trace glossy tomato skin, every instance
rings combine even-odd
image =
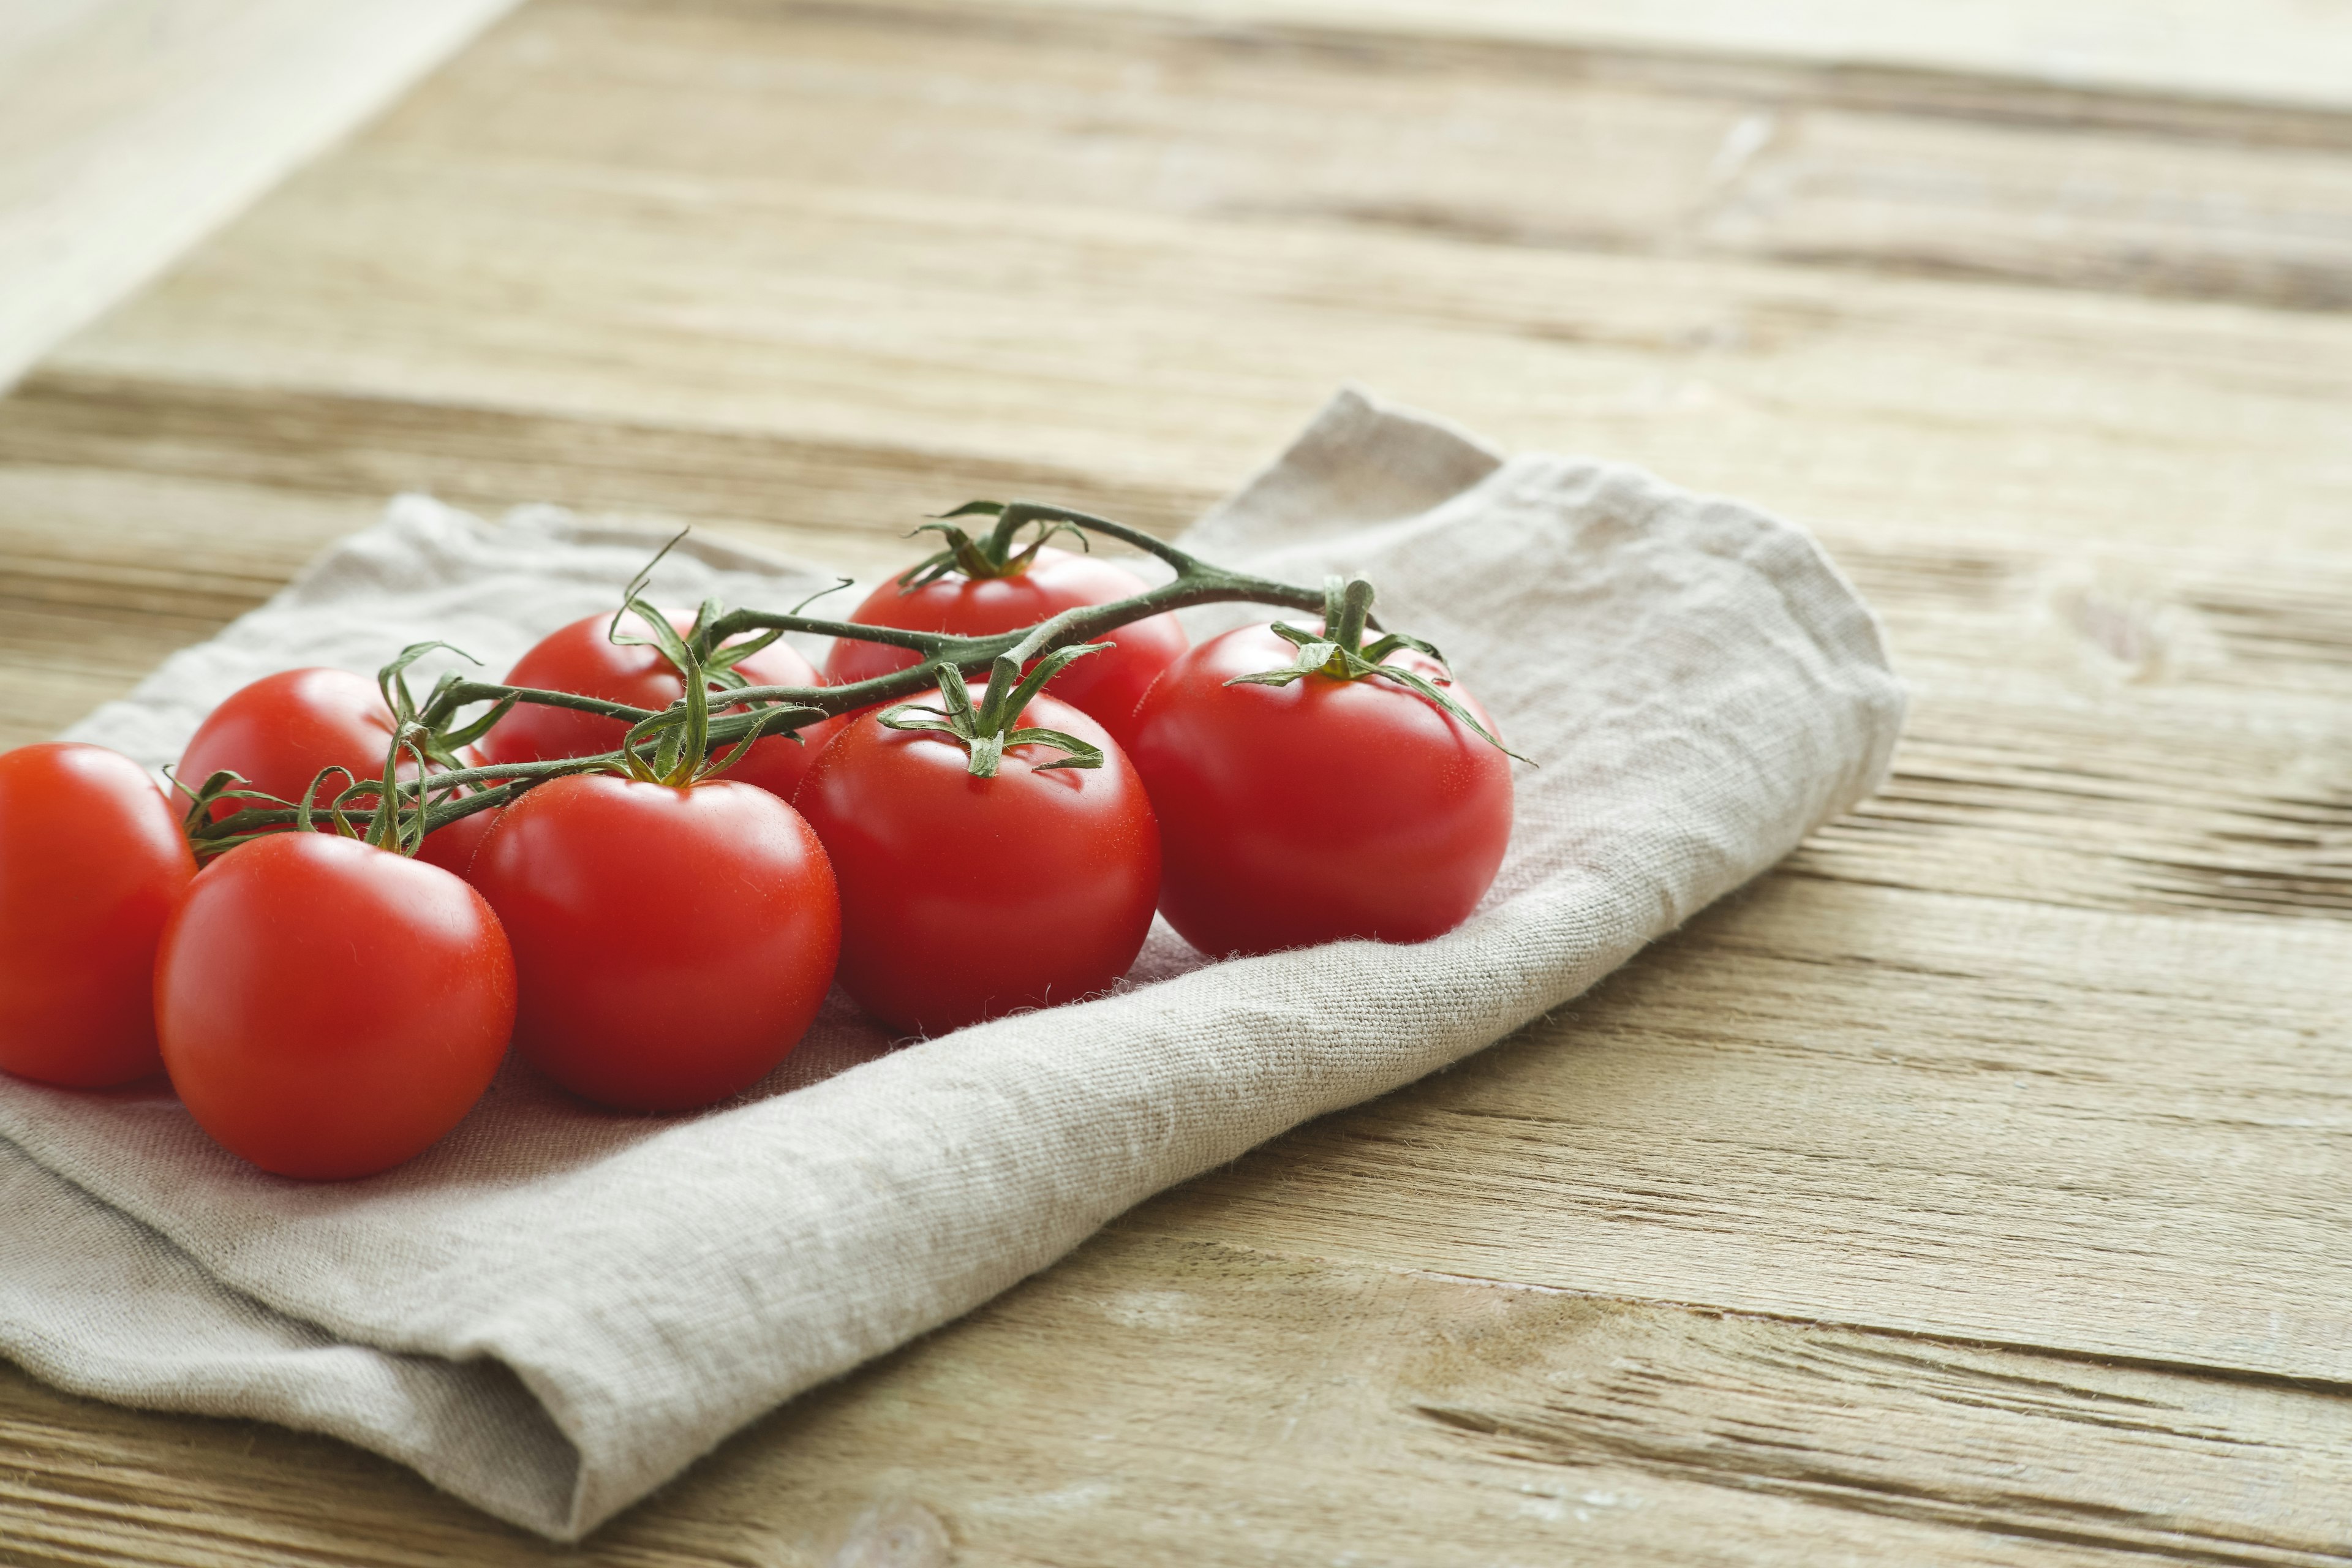
[[[381,777],[396,721],[374,682],[349,671],[308,667],[266,676],[234,693],[208,716],[183,754],[174,776],[190,791],[200,788],[216,771],[234,771],[266,794],[298,804],[324,768],[341,766],[359,784]],[[487,826],[470,819],[429,838],[417,858],[460,873]],[[323,807],[348,785],[337,777],[318,791],[312,802]],[[215,803],[210,815],[219,821],[251,803],[228,798]],[[413,776],[413,763],[403,763],[401,773]]]
[[[50,742],[0,753],[0,1070],[66,1088],[99,1088],[130,1081],[160,1071],[151,991],[155,952],[165,921],[197,870],[176,814],[144,770],[121,754],[92,745]]]
[[[963,748],[942,736],[890,729],[862,714],[821,752],[795,800],[831,853],[842,891],[844,931],[840,981],[855,1000],[898,1033],[937,1035],[1017,1009],[1076,1000],[1108,988],[1131,967],[1150,927],[1160,875],[1160,840],[1150,801],[1116,742],[1088,716],[1047,696],[1032,701],[1023,723],[1067,731],[1105,748],[1103,768],[1034,771],[1064,753],[1030,746],[1008,752],[995,778],[971,777]]]
[[[677,1111],[709,1105],[751,1087],[782,1060],[807,1030],[833,979],[842,928],[834,875],[816,837],[794,809],[765,790],[720,778],[685,789],[585,773],[539,785],[505,810],[477,854],[470,877],[502,919],[515,949],[521,994],[515,1041],[527,1058],[569,1090],[619,1110]]]
[[[215,860],[194,881],[165,929],[155,967],[155,1007],[163,1060],[180,1097],[198,1123],[224,1147],[271,1173],[315,1181],[375,1174],[417,1155],[457,1124],[488,1088],[506,1048],[516,1008],[516,976],[509,945],[490,908],[469,886],[443,870],[354,840],[320,833],[286,833],[246,842]]]
[[[1025,571],[1011,576],[974,581],[955,573],[908,594],[892,580],[879,584],[848,618],[860,624],[974,636],[1022,629],[1070,608],[1118,600],[1147,590],[1144,580],[1113,563],[1046,546]],[[1090,715],[1123,742],[1137,705],[1159,674],[1187,647],[1189,640],[1173,616],[1164,615],[1132,623],[1106,635],[1111,649],[1080,658],[1047,686],[1048,694]],[[884,674],[920,662],[914,651],[842,637],[826,658],[826,679],[835,685]]]
[[[1195,647],[1164,674],[1140,709],[1132,756],[1160,815],[1167,863],[1160,910],[1184,939],[1209,954],[1265,952],[1354,937],[1412,943],[1441,934],[1463,921],[1491,884],[1509,837],[1513,791],[1507,756],[1420,696],[1380,677],[1344,682],[1312,674],[1284,687],[1224,684],[1234,675],[1289,667],[1297,650],[1263,626],[1239,628]],[[1476,701],[1456,684],[1448,693],[1487,723]],[[1434,662],[1406,655],[1421,674],[1440,672]]]
[[[506,677],[507,685],[576,693],[651,710],[665,709],[683,694],[684,684],[675,668],[654,647],[611,643],[609,614],[583,618],[551,633],[522,656]],[[619,720],[542,705],[519,704],[477,745],[486,763],[505,763],[595,755],[619,749],[628,727]],[[765,737],[723,775],[789,800],[814,756],[831,734],[836,721],[827,721],[801,731],[799,740],[782,735]],[[824,683],[814,668],[793,648],[779,641],[740,663],[736,668],[754,685],[811,687]],[[691,627],[694,616],[675,610],[664,612],[681,635]],[[640,619],[631,614],[623,627],[646,634]]]
[[[197,790],[217,771],[239,773],[252,787],[289,802],[299,802],[323,768],[341,765],[359,781],[381,777],[393,736],[395,720],[373,681],[342,669],[307,668],[278,672],[252,682],[225,700],[204,721],[184,752],[174,775],[187,790]],[[231,816],[247,803],[224,798],[211,808],[215,821]],[[316,797],[322,805],[345,786],[335,778]]]

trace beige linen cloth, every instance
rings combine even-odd
[[[768,1408],[977,1305],[1061,1256],[1119,1211],[1297,1124],[1438,1069],[1571,997],[1869,792],[1886,766],[1904,708],[1872,615],[1803,532],[1746,506],[1685,493],[1637,470],[1579,458],[1502,456],[1434,421],[1349,393],[1186,541],[1208,558],[1311,585],[1339,570],[1371,575],[1386,621],[1436,640],[1521,752],[1515,837],[1496,887],[1463,928],[1419,947],[1361,943],[1210,964],[1160,928],[1120,993],[896,1049],[836,999],[793,1059],[752,1096],[693,1118],[615,1117],[572,1101],[513,1062],[467,1123],[410,1165],[363,1182],[310,1185],[268,1177],[216,1149],[160,1086],[90,1096],[0,1079],[0,1352],[59,1386],[136,1405],[251,1416],[334,1435],[398,1460],[495,1515],[553,1538],[577,1538]],[[499,669],[545,630],[610,605],[657,536],[529,509],[495,526],[413,496],[212,642],[186,651],[72,732],[156,764],[172,760],[210,704],[266,671],[319,662],[369,672],[409,641],[443,637]],[[692,542],[661,569],[656,597],[789,606],[826,577],[735,548]]]

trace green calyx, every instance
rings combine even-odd
[[[896,578],[902,594],[912,593],[953,573],[976,581],[1016,575],[1027,570],[1044,546],[1058,534],[1068,534],[1083,549],[1091,549],[1084,531],[1064,519],[1038,515],[1039,508],[974,500],[917,527],[915,532],[931,531],[940,534],[945,546]],[[996,524],[975,539],[950,520],[971,516],[995,517]],[[1039,530],[1024,546],[1014,551],[1014,538],[1024,525]]]
[[[735,666],[774,643],[782,634],[779,628],[698,653],[709,644],[709,627],[724,611],[717,599],[705,599],[689,631],[681,637],[664,614],[639,595],[658,555],[630,585],[607,635],[616,646],[654,646],[679,673],[685,689],[679,701],[631,725],[619,753],[624,772],[639,781],[685,788],[719,775],[748,754],[753,743],[772,733],[790,733],[798,742],[798,727],[825,717],[821,710],[756,700],[748,704],[756,715],[749,732],[714,756],[711,749],[712,689],[729,694],[749,690],[750,683]],[[623,616],[633,611],[653,632],[650,637],[622,630]]]
[[[942,707],[930,707],[919,702],[902,702],[880,712],[878,721],[895,730],[940,733],[962,744],[968,752],[968,773],[979,778],[995,777],[1007,747],[1035,744],[1064,752],[1060,760],[1035,765],[1034,771],[1100,768],[1105,761],[1103,750],[1067,732],[1035,727],[1013,728],[1014,721],[1046,683],[1076,658],[1103,650],[1106,644],[1086,644],[1058,649],[1039,659],[1024,678],[1011,655],[999,656],[992,667],[987,690],[980,705],[974,705],[963,676],[952,664],[938,666]]]
[[[1367,647],[1362,642],[1374,596],[1374,586],[1363,577],[1346,580],[1334,576],[1326,580],[1323,631],[1319,636],[1279,621],[1269,628],[1298,650],[1294,664],[1279,668],[1240,675],[1226,680],[1225,685],[1257,684],[1281,688],[1312,675],[1347,682],[1373,677],[1389,680],[1415,693],[1507,754],[1521,762],[1529,760],[1512,751],[1437,683],[1411,669],[1384,662],[1400,649],[1412,649],[1444,663],[1444,656],[1433,643],[1400,633],[1385,632]]]

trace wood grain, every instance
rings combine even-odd
[[[429,159],[367,143],[319,174],[298,179],[154,289],[51,358],[58,373],[409,402],[795,436],[1092,471],[1103,485],[1194,492],[1253,467],[1343,378],[1452,413],[1511,445],[1606,450],[1699,488],[1741,494],[1806,519],[1947,528],[1959,537],[2050,536],[2228,546],[2252,531],[2271,548],[2329,548],[2341,538],[2352,477],[2339,458],[2340,401],[2352,391],[2352,317],[1865,277],[1781,265],[1538,249],[1308,221],[1289,225],[773,181],[696,178],[588,165]]]
[[[575,1552],[523,1540],[350,1448],[263,1427],[108,1410],[0,1372],[0,1557],[44,1563],[1195,1563],[2343,1562],[2352,1439],[2347,976],[2352,964],[2352,120],[2309,92],[2334,36],[2287,47],[2285,9],[2242,8],[2213,51],[2136,16],[2105,76],[2018,44],[2121,14],[2082,4],[1985,13],[1886,47],[1831,0],[1736,23],[1685,5],[1612,28],[1591,7],[1159,4],[635,5],[539,0],[0,398],[0,740],[42,734],[256,601],[394,489],[667,515],[874,574],[914,514],[975,493],[1052,492],[1171,530],[1244,474],[1344,376],[1457,416],[1508,445],[1599,450],[1801,516],[1883,614],[1916,710],[1888,788],[1589,997],[1447,1075],[1304,1129],[1137,1211],[1060,1266],[970,1319],[772,1416]],[[2190,100],[2150,89],[2231,81],[2262,100]]]
[[[2338,924],[2220,917],[2135,917],[1891,889],[1863,889],[1782,875],[1707,915],[1550,1021],[1404,1095],[1302,1130],[1188,1187],[1160,1209],[1174,1235],[1444,1272],[2352,1385],[2350,1265],[2330,1241],[2352,1188],[2343,994],[2352,939]]]
[[[1265,1255],[1228,1246],[1161,1240],[1124,1228],[956,1326],[772,1415],[583,1550],[555,1550],[490,1524],[394,1468],[325,1442],[253,1425],[115,1413],[0,1373],[0,1426],[17,1467],[0,1475],[0,1521],[18,1524],[27,1563],[130,1563],[169,1540],[169,1561],[346,1563],[841,1564],[893,1516],[968,1564],[1405,1563],[1466,1565],[1587,1559],[1634,1564],[1892,1561],[2012,1564],[2148,1561],[2248,1565],[2340,1563],[2352,1450],[2335,1394],[2260,1380],[2221,1381],[2143,1367]],[[329,1488],[344,1500],[328,1523],[315,1505]],[[898,1568],[943,1561],[908,1551]]]
[[[1286,27],[1262,21],[1204,25],[1148,15],[1086,17],[903,0],[887,5],[793,7],[788,26],[746,27],[744,12],[656,16],[628,5],[536,6],[413,96],[370,141],[449,159],[571,163],[733,180],[807,180],[1013,201],[1268,219],[1320,219],[1525,247],[1733,255],[2338,309],[2352,246],[2352,137],[2345,117],[2260,104],[2200,106],[1941,76],[1636,51],[1575,41],[1481,43],[1474,37]],[[590,79],[599,106],[593,119],[573,108]],[[785,114],[824,133],[777,135]]]

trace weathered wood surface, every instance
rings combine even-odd
[[[1450,1074],[1297,1132],[1140,1209],[1067,1262],[959,1325],[770,1418],[574,1553],[530,1543],[349,1448],[258,1426],[110,1411],[0,1372],[0,1550],[39,1563],[1354,1563],[2323,1562],[2352,1558],[2352,116],[2016,80],[1488,37],[1405,6],[1205,23],[1124,6],[625,5],[538,0],[138,298],[53,353],[0,408],[0,741],[45,734],[239,610],[403,485],[489,507],[530,499],[675,516],[877,572],[914,513],[973,492],[1058,492],[1171,529],[1260,461],[1342,376],[1444,411],[1506,441],[1621,456],[1808,520],[1884,615],[1917,703],[1895,779],[1879,797],[1576,1005]]]

